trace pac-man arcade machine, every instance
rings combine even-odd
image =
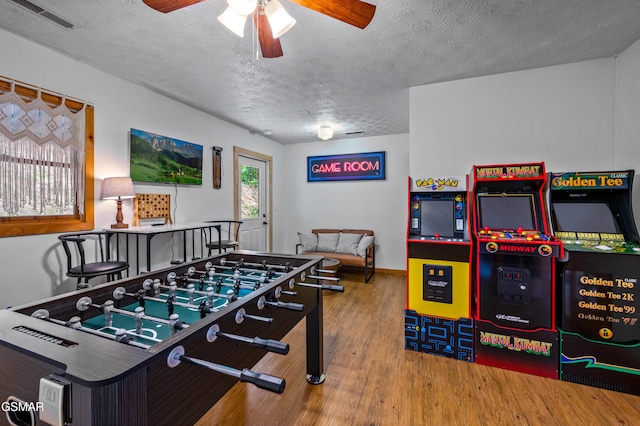
[[[473,362],[473,320],[471,314],[471,273],[470,262],[472,253],[468,227],[467,176],[459,177],[420,177],[412,181],[409,177],[409,219],[407,237],[407,281],[405,315],[405,349]]]

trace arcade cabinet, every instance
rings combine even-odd
[[[482,364],[552,378],[558,378],[559,352],[558,333],[555,323],[555,258],[563,255],[563,244],[550,234],[545,196],[546,178],[544,163],[474,166],[472,170],[473,192],[472,218],[475,252],[476,285],[475,334],[475,362]]]
[[[471,249],[468,226],[467,177],[449,178],[409,179],[409,219],[407,241],[407,282],[405,314],[405,349],[428,353],[473,362],[473,321],[471,315],[471,278],[470,269]]]
[[[631,203],[633,169],[627,171],[555,173],[551,175],[551,211],[555,235],[563,241],[566,252],[564,261],[559,263],[559,323],[561,343],[560,376],[562,380],[640,395],[640,295],[638,289],[640,274],[640,241],[634,221]]]

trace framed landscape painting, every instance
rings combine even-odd
[[[134,182],[151,183],[171,183],[187,185],[202,185],[203,146],[196,144],[131,128],[130,133],[130,176]]]

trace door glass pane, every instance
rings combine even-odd
[[[248,165],[242,164],[241,167],[241,184],[242,188],[241,195],[241,217],[244,219],[255,219],[259,218],[260,212],[260,190],[260,176],[259,169]]]

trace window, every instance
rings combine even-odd
[[[94,229],[93,128],[94,111],[92,106],[59,94],[8,79],[0,77],[0,237],[63,232]]]
[[[241,164],[241,183],[242,187],[241,208],[241,219],[256,219],[260,217],[260,169],[249,165]]]

